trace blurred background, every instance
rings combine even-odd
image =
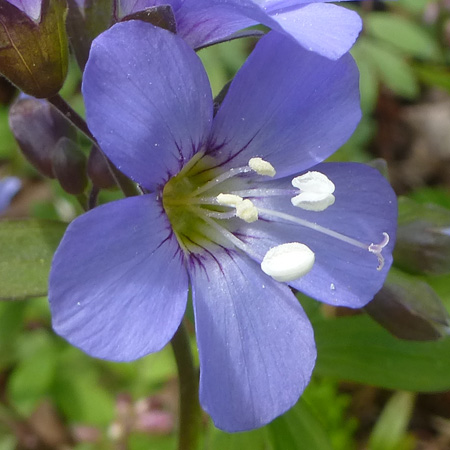
[[[400,199],[400,234],[395,263],[389,283],[367,311],[384,329],[362,311],[326,308],[299,296],[315,327],[320,358],[312,381],[297,407],[270,425],[254,432],[231,435],[216,430],[205,413],[202,449],[333,450],[445,450],[450,448],[450,349],[447,316],[450,304],[450,0],[403,0],[384,2],[369,1],[344,5],[360,12],[365,28],[352,51],[360,70],[363,119],[350,141],[331,158],[335,161],[354,161],[375,164],[390,180]],[[175,449],[178,399],[176,367],[170,347],[133,363],[120,364],[91,359],[52,333],[44,282],[29,288],[25,277],[38,278],[47,272],[52,256],[34,243],[36,252],[16,255],[34,269],[17,275],[27,298],[0,302],[0,450],[26,449],[133,449]],[[83,211],[75,198],[65,192],[56,181],[44,178],[24,159],[8,126],[9,107],[19,93],[6,80],[0,79],[0,179],[12,175],[20,178],[22,186],[0,218],[5,219],[31,218],[69,222]],[[242,39],[199,51],[208,72],[215,95],[232,78],[256,42],[252,39]],[[79,68],[73,63],[61,95],[82,115]],[[105,189],[100,191],[100,203],[121,197],[118,191]],[[0,247],[0,270],[12,261]],[[90,145],[79,135],[79,141],[87,156]],[[14,239],[32,239],[15,233]],[[195,340],[192,333],[192,346],[195,353]]]

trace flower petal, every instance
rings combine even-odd
[[[247,235],[244,239],[261,259],[269,249],[286,242],[299,242],[307,245],[315,254],[315,264],[310,272],[298,280],[288,283],[293,287],[318,300],[334,305],[353,307],[361,307],[368,303],[382,286],[392,261],[392,252],[395,241],[397,209],[395,194],[389,184],[378,171],[362,164],[350,163],[329,163],[316,166],[312,169],[323,173],[335,184],[335,203],[322,212],[307,211],[293,207],[289,197],[283,198],[278,197],[250,198],[256,207],[280,211],[307,221],[311,224],[311,228],[278,220],[272,221],[261,220],[247,225],[239,232]],[[371,243],[378,244],[383,241],[383,233],[388,233],[390,240],[382,252],[385,262],[383,270],[377,270],[378,262],[377,256],[365,248],[361,248],[314,229],[315,224],[356,240],[368,247]],[[265,187],[291,189],[290,178],[267,183]],[[260,218],[268,217],[260,211]]]
[[[224,167],[236,167],[247,164],[250,158],[259,156],[271,163],[276,169],[278,178],[300,172],[320,162],[330,155],[350,137],[359,121],[361,115],[359,103],[359,73],[351,56],[347,54],[337,61],[332,61],[305,50],[279,34],[271,32],[259,42],[247,61],[235,77],[213,123],[212,153]]]
[[[242,29],[260,23],[289,36],[305,48],[316,52],[331,59],[337,59],[349,50],[355,41],[362,27],[361,19],[355,12],[333,5],[320,5],[329,0],[274,0],[270,1],[234,0],[185,0],[181,6],[176,12],[178,31],[183,38],[194,48],[225,38]]]
[[[73,344],[92,356],[117,361],[129,361],[159,350],[172,338],[180,323],[185,310],[188,288],[188,279],[181,252],[160,203],[151,195],[133,197],[103,205],[81,216],[71,223],[54,257],[50,276],[49,297],[55,331]]]
[[[200,60],[181,38],[167,31],[141,21],[130,21],[117,24],[99,36],[93,43],[83,79],[83,93],[86,105],[88,125],[103,150],[116,166],[127,175],[150,190],[178,172],[184,164],[199,149],[209,133],[212,110],[212,98],[208,80]]]
[[[185,0],[181,6],[176,12],[177,28],[179,34],[194,48],[201,47],[211,42],[227,37],[240,30],[258,23],[258,18],[263,20],[269,16],[262,12],[261,9],[250,0],[233,0],[229,1],[217,0]]]
[[[8,2],[15,6],[29,16],[33,20],[37,22],[41,14],[42,0],[7,0]]]
[[[249,258],[223,251],[214,252],[214,258],[205,258],[192,268],[191,278],[195,311],[197,340],[200,358],[200,399],[202,406],[211,416],[217,427],[229,432],[248,430],[264,425],[294,405],[309,381],[315,361],[316,354],[312,328],[298,301],[288,288],[263,274],[259,267]]]
[[[273,12],[271,17],[285,33],[292,37],[306,49],[317,53],[321,55],[334,60],[339,58],[350,50],[357,38],[362,28],[362,20],[356,12],[331,4],[323,4],[313,3],[297,9],[289,9]],[[272,26],[273,30],[278,28]]]

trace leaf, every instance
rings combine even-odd
[[[348,380],[390,389],[408,390],[422,392],[430,392],[450,390],[450,336],[441,341],[423,342],[404,341],[394,337],[373,321],[367,316],[362,315],[352,317],[336,319],[323,319],[313,322],[318,354],[315,373],[321,376],[327,376],[342,380]]]
[[[382,12],[373,12],[365,17],[365,27],[369,34],[384,42],[392,45],[399,50],[409,55],[424,59],[438,60],[441,56],[440,48],[434,39],[419,25],[405,17]]]
[[[369,444],[369,450],[389,450],[414,449],[416,445],[408,446],[409,441],[407,433],[407,429],[413,412],[415,396],[413,393],[400,391],[394,394],[389,400],[383,410],[371,434]]]
[[[319,420],[317,419],[304,401],[300,400],[291,410],[276,419],[271,423],[267,427],[269,431],[274,450],[295,450],[304,448],[310,450],[333,450],[325,430]]]
[[[65,231],[67,224],[52,221],[31,219],[29,220],[8,220],[0,221],[0,300],[17,300],[46,295],[48,276],[53,255]]]
[[[208,448],[216,450],[242,449],[263,450],[276,450],[270,446],[268,439],[267,426],[253,431],[237,433],[227,433],[216,428],[211,424],[207,439],[207,445],[206,442],[204,448]]]
[[[397,94],[406,98],[412,99],[418,96],[419,92],[419,85],[412,69],[401,54],[392,49],[387,48],[378,42],[366,38],[360,40],[358,46],[359,50],[365,54],[367,60],[376,70],[382,82],[393,91]]]
[[[57,349],[53,342],[48,335],[40,333],[35,333],[30,341],[23,343],[27,348],[19,363],[14,369],[9,380],[8,387],[9,397],[19,412],[27,416],[34,410],[39,402],[48,392],[50,386],[53,381],[57,362]]]
[[[450,79],[447,66],[437,66],[434,64],[415,64],[413,67],[418,78],[424,83],[432,87],[437,87],[443,89],[448,93],[450,93]]]
[[[97,366],[93,364],[93,360],[89,358],[78,350],[74,348],[69,347],[60,352],[60,358],[58,362],[58,368],[52,388],[52,395],[58,407],[71,422],[75,422],[88,423],[95,426],[106,426],[113,420],[115,413],[115,405],[114,394],[112,390],[107,388],[104,384]]]

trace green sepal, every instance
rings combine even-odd
[[[14,84],[25,93],[38,98],[48,98],[58,93],[62,86],[66,77],[68,66],[68,46],[65,28],[66,4],[65,0],[42,0],[41,18],[37,23],[26,14],[5,0],[0,0],[0,20],[2,24],[0,28],[0,72]]]
[[[20,300],[33,297],[44,296],[47,292],[48,276],[53,255],[65,231],[67,224],[55,221],[32,219],[25,220],[0,220],[0,300]]]

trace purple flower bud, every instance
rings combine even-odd
[[[73,195],[79,195],[86,189],[88,180],[87,181],[86,166],[87,162],[84,154],[74,141],[66,137],[62,137],[57,143],[51,157],[53,167],[53,171],[56,177],[65,191]]]
[[[374,298],[365,308],[367,313],[395,336],[402,339],[422,341],[436,340],[450,334],[450,317],[438,296],[427,283],[397,270],[392,269],[383,288],[376,294]]]
[[[450,210],[431,204],[420,204],[403,197],[399,203],[399,219],[398,238],[394,253],[396,265],[408,272],[414,273],[437,274],[435,275],[450,273],[450,236],[449,232],[450,224]]]
[[[106,156],[101,153],[97,146],[93,146],[88,159],[87,168],[87,172],[89,177],[92,181],[95,186],[101,189],[109,189],[115,187],[116,183],[114,178],[107,164],[106,160]]]
[[[22,91],[37,98],[45,98],[55,95],[60,89],[66,77],[68,61],[68,47],[65,26],[66,3],[62,0],[36,0],[32,1],[14,0],[0,0],[0,20],[2,24],[0,28],[0,42],[5,43],[0,46],[0,72]]]
[[[71,125],[66,121],[62,115],[58,112],[46,101],[26,96],[22,96],[12,105],[9,115],[9,125],[26,159],[40,172],[47,177],[54,178],[51,159],[56,143],[64,136],[71,137],[75,137],[75,132]]]

